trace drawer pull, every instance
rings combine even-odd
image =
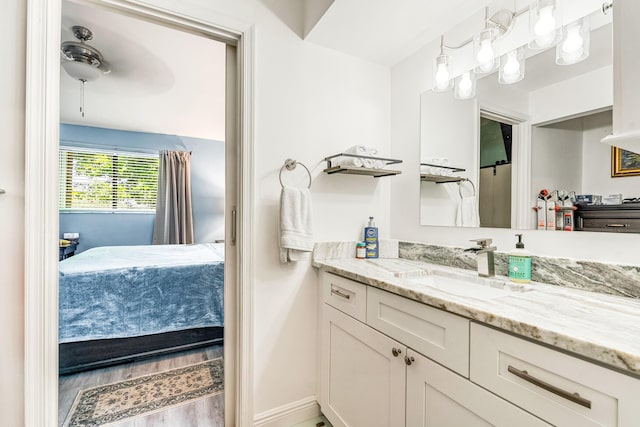
[[[331,294],[332,294],[345,299],[350,300],[350,295],[348,294],[346,294],[337,289],[332,288],[331,290]]]
[[[508,371],[513,374],[524,380],[541,388],[589,409],[591,409],[591,401],[581,397],[578,393],[571,393],[532,376],[525,370],[520,370],[510,365],[508,367]]]
[[[619,224],[616,223],[612,224],[606,224],[606,227],[615,228],[629,228],[630,226],[630,224]]]

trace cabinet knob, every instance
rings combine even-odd
[[[392,353],[394,357],[398,357],[402,352],[401,349],[395,348],[393,348],[392,351]]]
[[[404,360],[406,364],[407,365],[411,365],[415,360],[413,356],[410,357],[405,355]]]

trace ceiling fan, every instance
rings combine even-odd
[[[104,58],[100,51],[86,43],[93,38],[93,33],[86,27],[77,25],[71,28],[74,35],[79,41],[66,41],[61,44],[61,65],[68,75],[81,82],[81,99],[80,112],[84,118],[84,83],[95,80],[104,74],[111,73],[111,65]]]

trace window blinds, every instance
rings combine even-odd
[[[59,203],[60,209],[119,210],[139,211],[155,210],[156,203],[158,172],[158,156],[136,153],[60,148],[59,173],[60,180]]]

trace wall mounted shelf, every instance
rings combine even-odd
[[[464,181],[466,180],[466,178],[454,176],[433,175],[429,174],[421,174],[421,181],[430,182],[434,182],[438,184],[445,183],[450,183]]]
[[[339,157],[348,157],[360,159],[370,159],[376,161],[380,161],[384,162],[385,166],[389,165],[402,163],[402,160],[377,157],[373,156],[355,154],[351,153],[339,153],[325,158],[324,159],[327,163],[327,168],[323,171],[328,174],[342,173],[345,174],[362,175],[371,176],[375,178],[386,176],[398,175],[402,173],[401,171],[381,168],[368,168],[348,165],[333,165],[332,160]]]
[[[438,175],[426,173],[421,173],[420,177],[421,181],[430,182],[434,182],[438,184],[447,183],[459,182],[467,180],[467,178],[456,176],[452,176]],[[467,169],[455,167],[439,165],[435,164],[427,163],[420,163],[421,166],[431,167],[445,169],[450,170],[453,172],[463,172]]]
[[[420,163],[421,166],[424,166],[433,167],[451,170],[454,172],[463,172],[467,170],[463,168],[461,168],[453,167],[427,163]]]

